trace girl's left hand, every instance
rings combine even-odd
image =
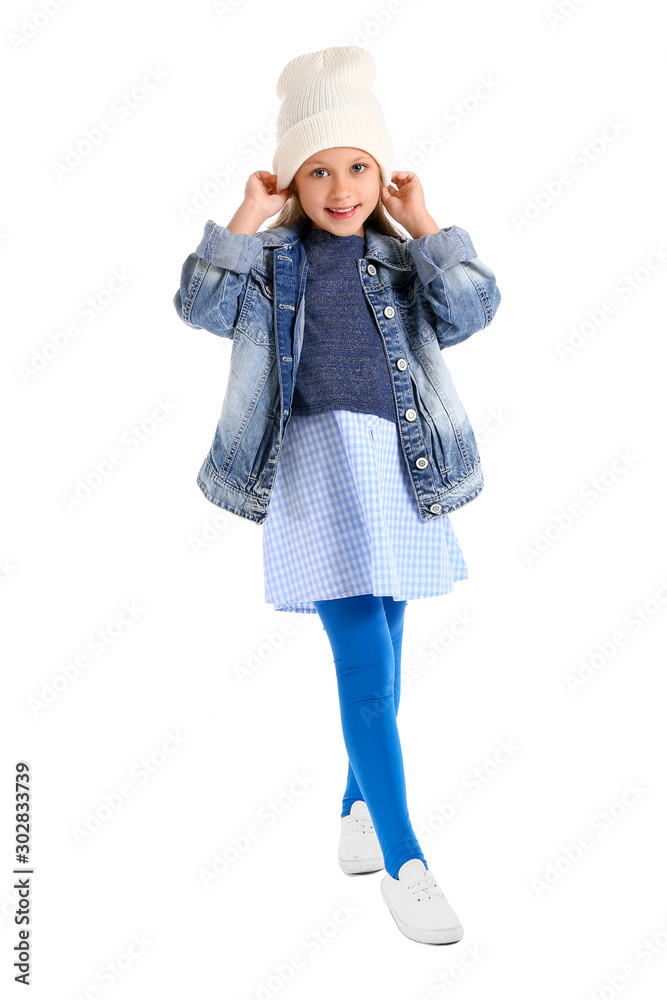
[[[397,187],[392,189],[382,184],[381,195],[384,206],[388,213],[401,225],[408,229],[407,223],[412,223],[421,218],[429,217],[425,204],[422,186],[416,174],[412,172],[399,171],[391,173],[391,182]]]

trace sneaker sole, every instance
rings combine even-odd
[[[347,874],[353,874],[370,873],[384,869],[384,859],[360,859],[344,860],[338,857],[339,865],[342,871]]]
[[[412,928],[405,924],[395,911],[381,884],[382,895],[395,922],[400,931],[408,938],[420,943],[435,944],[453,944],[461,940],[465,929],[460,924],[453,928],[437,929]]]

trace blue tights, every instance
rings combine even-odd
[[[336,672],[343,734],[348,756],[348,776],[341,816],[349,814],[353,802],[360,799],[366,802],[382,851],[386,871],[396,879],[402,863],[418,857],[428,867],[411,824],[408,812],[402,753],[396,719],[400,695],[400,667],[404,614],[407,601],[394,601],[391,596],[362,595],[314,602],[332,648]]]

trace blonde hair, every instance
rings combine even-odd
[[[281,226],[298,229],[301,233],[310,228],[311,220],[304,210],[297,190],[296,190],[293,178],[288,187],[290,195],[280,211],[275,221],[265,228],[272,229]],[[380,234],[401,238],[410,237],[404,230],[399,230],[384,206],[379,189],[377,203],[365,222],[371,224]]]

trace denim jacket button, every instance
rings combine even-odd
[[[367,269],[367,273],[373,276],[376,274],[376,267],[372,264],[368,264]]]
[[[442,506],[441,504],[437,502],[429,506],[429,510],[431,513],[438,514],[442,510]]]
[[[421,457],[416,460],[416,464],[417,468],[421,469],[425,469],[429,463],[425,457]]]
[[[402,371],[406,370],[407,366],[407,362],[404,358],[400,358],[396,360],[396,365],[399,370]]]
[[[394,317],[395,313],[394,307],[388,306],[384,308],[384,315],[388,318],[390,319]]]
[[[416,410],[412,408],[408,408],[405,412],[405,416],[406,420],[411,421],[416,420],[417,416]]]

